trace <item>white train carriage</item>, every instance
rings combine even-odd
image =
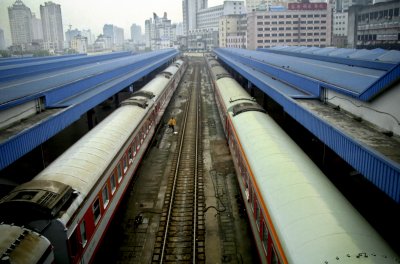
[[[283,130],[267,115],[263,111],[236,81],[229,77],[216,80],[215,94],[219,110],[222,117],[234,162],[242,194],[245,199],[245,204],[262,263],[400,263],[399,257],[395,253],[379,235],[332,184],[320,170]]]
[[[186,66],[183,60],[178,60],[137,92],[130,98],[122,102],[121,106],[65,152],[32,180],[15,188],[12,192],[0,201],[0,214],[7,220],[22,224],[38,232],[49,239],[55,248],[55,258],[57,263],[87,263],[91,261],[99,244],[122,197],[132,179],[134,173],[155,131],[155,127],[161,118],[173,93],[177,86]]]

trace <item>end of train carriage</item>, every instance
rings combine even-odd
[[[0,225],[0,264],[23,263],[54,263],[55,258],[53,248],[49,240],[45,237],[35,232],[25,228],[13,225],[5,224]]]
[[[37,180],[24,183],[17,187],[7,195],[0,200],[0,215],[5,219],[10,219],[14,223],[22,221],[21,216],[24,222],[31,220],[47,218],[48,219],[54,218],[71,199],[73,196],[74,190],[69,186],[60,182],[45,180]]]

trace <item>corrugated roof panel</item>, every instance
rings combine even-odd
[[[388,51],[378,57],[377,60],[384,62],[390,62],[399,63],[400,61],[400,51],[396,50],[392,50]]]

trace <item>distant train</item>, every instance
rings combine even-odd
[[[121,106],[117,109],[29,182],[20,185],[0,200],[0,252],[1,256],[0,260],[7,259],[12,263],[21,258],[21,254],[43,255],[43,257],[54,254],[54,263],[87,263],[93,260],[94,255],[128,186],[163,115],[172,95],[185,71],[187,63],[182,60],[177,60],[131,97],[121,103]],[[15,243],[3,235],[15,228],[21,226],[38,234],[51,245],[51,251],[44,246],[42,251],[34,247],[26,247],[22,250],[18,250],[23,242]],[[48,263],[41,261],[36,261],[37,258],[28,258],[24,263]],[[36,252],[28,253],[29,249]]]
[[[323,264],[338,263],[400,263],[399,257],[380,236],[335,187],[320,170],[296,144],[265,112],[214,58],[210,57],[207,60],[209,72],[211,76],[217,104],[234,163],[240,187],[260,257],[263,263],[298,263],[302,264],[319,263]]]

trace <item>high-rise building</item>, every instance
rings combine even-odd
[[[40,5],[40,10],[42,22],[44,41],[44,48],[48,50],[62,51],[64,47],[64,36],[61,10],[61,6],[52,2],[45,2],[45,5]]]
[[[32,40],[37,41],[42,41],[43,39],[43,34],[42,23],[41,19],[36,17],[34,13],[32,13]]]
[[[103,27],[103,35],[111,38],[112,44],[112,45],[116,47],[118,46],[122,46],[122,45],[124,41],[124,31],[122,28],[115,26],[111,24],[105,24]]]
[[[189,30],[193,30],[197,28],[197,14],[199,10],[206,9],[208,6],[208,0],[183,0],[182,2],[183,16],[183,26],[184,34],[187,35]]]
[[[137,44],[142,43],[142,31],[141,26],[136,24],[132,24],[130,28],[131,34],[131,39],[134,44]]]
[[[90,29],[85,30],[84,28],[81,32],[81,34],[82,36],[87,38],[88,44],[88,45],[92,45],[95,41],[95,37],[92,33]]]
[[[71,46],[71,42],[74,38],[74,37],[78,36],[82,36],[82,32],[80,30],[76,29],[70,30],[72,29],[68,29],[65,33],[65,39],[69,46],[70,44]]]
[[[11,31],[12,43],[13,45],[20,46],[24,49],[24,48],[27,44],[31,43],[33,34],[32,29],[32,14],[30,9],[20,0],[16,0],[16,2],[10,7],[8,7],[8,11],[10,27]]]
[[[3,29],[0,28],[0,50],[4,50],[6,49],[6,45],[5,40],[4,33]]]
[[[157,14],[153,13],[153,19],[151,18],[145,21],[145,38],[146,48],[150,48],[152,50],[157,50],[172,47],[174,39],[173,39],[176,34],[172,32],[172,26],[171,21],[167,17],[167,13],[164,13],[164,17],[158,17]]]

